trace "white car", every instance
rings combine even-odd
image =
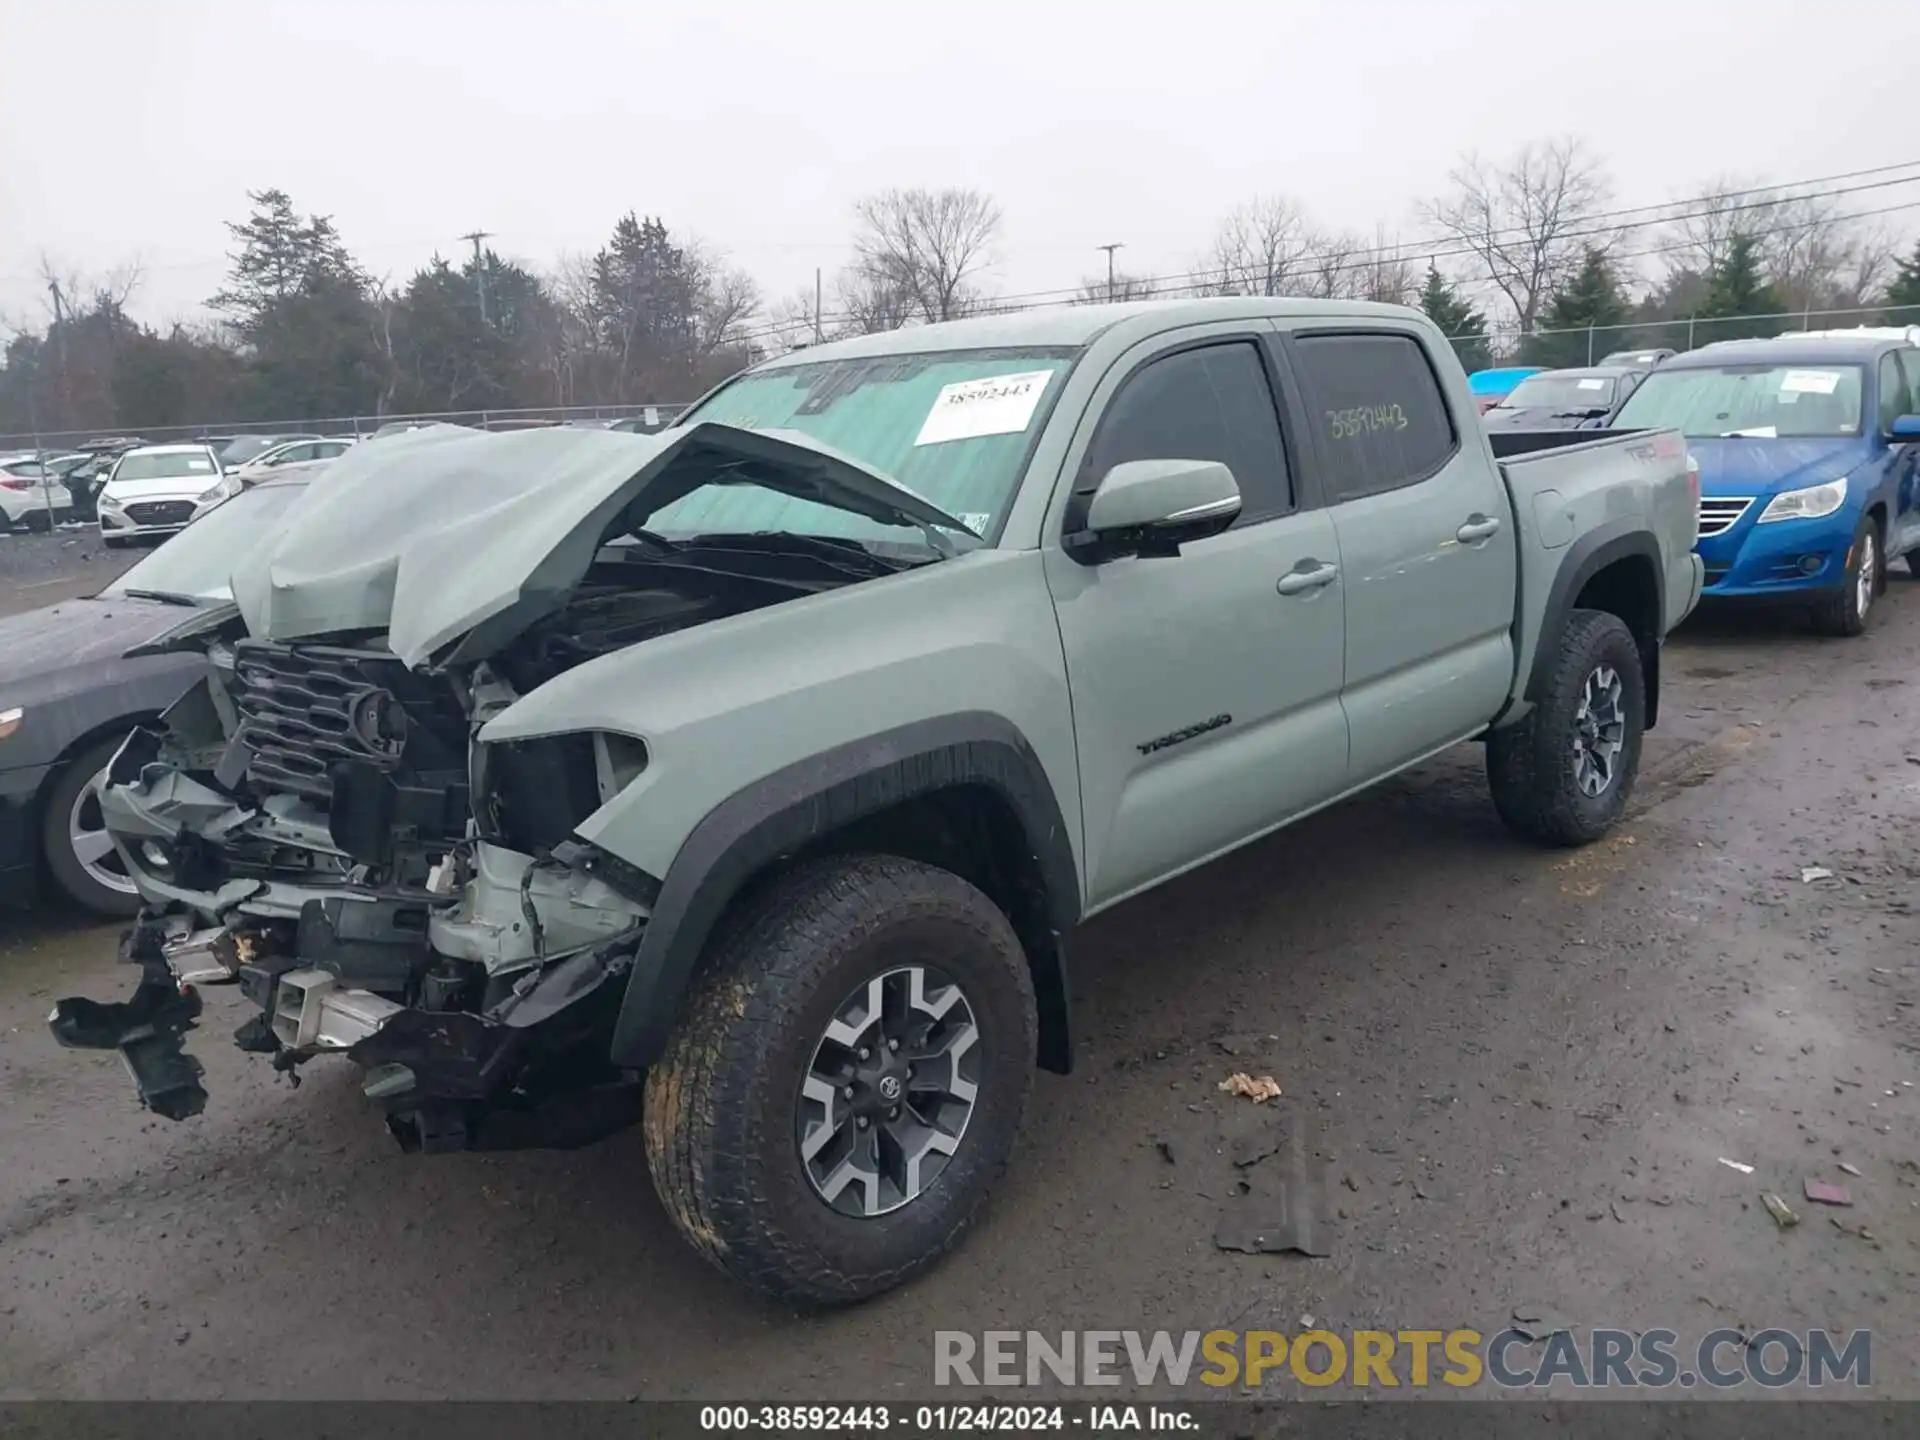
[[[184,528],[198,511],[243,489],[238,478],[224,472],[213,450],[204,444],[152,445],[132,450],[118,458],[96,501],[101,536],[108,547],[121,547],[136,539],[170,535]]]
[[[44,462],[55,457],[29,452],[22,454],[0,455],[0,534],[16,529],[46,529],[71,514],[71,494]]]
[[[246,485],[251,485],[286,465],[333,459],[344,453],[354,442],[353,437],[291,440],[272,447],[231,470]]]

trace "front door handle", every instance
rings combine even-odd
[[[1456,539],[1463,544],[1474,544],[1490,538],[1500,530],[1501,523],[1498,518],[1488,517],[1477,512],[1456,530]]]
[[[1296,595],[1318,590],[1332,583],[1338,576],[1338,565],[1309,559],[1302,561],[1291,571],[1279,578],[1276,585],[1277,592],[1282,595]]]

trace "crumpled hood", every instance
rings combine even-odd
[[[1686,441],[1688,453],[1698,462],[1702,495],[1735,497],[1760,496],[1822,483],[1844,476],[1871,457],[1871,448],[1863,439],[1850,437],[1761,438],[1757,437],[1691,437]]]
[[[158,637],[178,625],[184,615],[193,614],[182,607],[147,600],[85,598],[0,618],[0,702],[63,693],[102,678],[107,668],[133,648]]]
[[[440,425],[364,443],[327,464],[252,554],[235,563],[232,592],[252,636],[284,642],[342,631],[385,630],[390,649],[412,668],[453,647],[448,659],[471,659],[489,653],[561,603],[586,572],[614,521],[628,528],[723,472],[750,474],[752,482],[894,524],[925,523],[963,530],[958,521],[898,484],[804,435],[704,423],[651,435],[561,427],[497,434]]]

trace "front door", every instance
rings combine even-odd
[[[1299,509],[1267,359],[1256,336],[1214,325],[1152,341],[1117,367],[1093,402],[1100,419],[1076,474],[1076,501],[1114,464],[1148,458],[1214,460],[1230,467],[1242,493],[1242,512],[1232,529],[1164,558],[1127,557],[1084,567],[1054,543],[1046,560],[1065,651],[1080,765],[1089,908],[1099,908],[1263,832],[1338,793],[1347,767],[1347,731],[1339,700],[1343,651],[1343,586],[1333,524],[1325,511]]]

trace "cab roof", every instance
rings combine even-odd
[[[1714,342],[1670,359],[1659,368],[1663,371],[1724,364],[1869,363],[1890,350],[1910,348],[1920,343],[1920,332],[1881,329],[1861,332],[1820,332]]]
[[[756,368],[764,370],[823,361],[948,350],[1061,347],[1082,348],[1111,328],[1134,319],[1153,319],[1155,329],[1228,320],[1285,317],[1325,317],[1427,323],[1421,312],[1410,308],[1369,302],[1258,297],[1216,297],[1055,306],[910,327],[805,347],[766,361]]]

